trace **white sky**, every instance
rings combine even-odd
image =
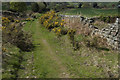
[[[0,1],[4,2],[8,2],[12,1],[17,2],[44,2],[42,1],[47,2],[118,2],[120,0],[0,0]]]

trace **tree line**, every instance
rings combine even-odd
[[[3,10],[8,10],[16,12],[23,12],[27,10],[30,10],[34,12],[41,12],[39,13],[46,11],[53,9],[53,10],[57,11],[61,11],[65,9],[72,8],[116,8],[118,4],[119,3],[112,2],[114,3],[105,3],[101,2],[103,3],[99,2],[100,3],[96,2],[4,2],[2,6]]]

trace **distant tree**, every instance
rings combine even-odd
[[[67,8],[68,3],[67,2],[63,2],[59,5],[59,9],[61,6],[61,10],[65,9],[66,8]]]
[[[47,7],[47,3],[45,2],[42,3],[46,6],[44,7]]]
[[[75,8],[74,5],[70,4],[66,6],[68,7],[66,8]]]
[[[39,7],[39,12],[42,12],[46,10],[46,6],[48,6],[43,2],[37,2],[37,3]]]
[[[104,8],[107,8],[107,5],[104,5]]]
[[[10,8],[10,3],[8,2],[2,2],[2,10],[9,10]]]
[[[97,8],[98,6],[98,5],[95,1],[93,4],[93,8]]]
[[[115,6],[115,4],[113,4],[112,7],[113,9]]]
[[[78,8],[81,8],[82,7],[82,3],[79,3]]]
[[[120,2],[119,0],[117,8],[118,7],[120,10]],[[120,11],[119,9],[118,11]]]
[[[86,8],[90,7],[90,3],[86,2],[82,4],[82,7]]]
[[[33,12],[38,12],[39,11],[39,7],[37,3],[32,3],[31,7]]]
[[[118,5],[120,5],[120,1],[119,0]]]
[[[24,2],[10,2],[10,9],[17,12],[24,12],[27,8],[26,3]]]

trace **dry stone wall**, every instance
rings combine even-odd
[[[119,26],[120,28],[119,22],[120,22],[119,18],[117,18],[115,23],[114,24],[110,24],[106,27],[100,30],[98,29],[94,30],[92,34],[100,34],[102,38],[106,38],[108,43],[108,45],[112,46],[114,49],[119,49],[120,51],[119,47],[120,49],[120,43],[119,45],[120,41],[120,33]]]
[[[108,45],[109,45],[115,49],[120,50],[120,19],[118,18],[116,18],[116,22],[112,24],[107,24],[109,25],[104,28],[100,29],[99,30],[97,26],[92,25],[93,22],[94,24],[94,18],[87,18],[86,16],[86,18],[82,16],[78,15],[59,15],[64,19],[65,17],[72,18],[79,18],[80,22],[82,22],[84,25],[88,24],[88,27],[92,29],[92,31],[91,35],[98,35],[99,34],[102,38],[106,38],[107,40]]]

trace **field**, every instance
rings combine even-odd
[[[101,15],[106,16],[114,16],[118,15],[118,10],[116,9],[100,9],[86,8],[82,8],[78,9],[70,9],[60,12],[61,14],[72,15],[82,15],[86,17],[96,17]]]

